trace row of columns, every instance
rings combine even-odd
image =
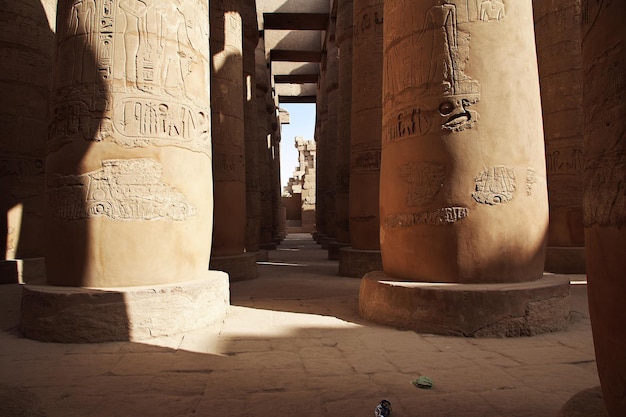
[[[7,218],[2,276],[18,283],[18,275],[5,273],[26,258],[45,260],[37,275],[27,274],[22,303],[21,330],[30,338],[65,342],[117,340],[134,340],[203,327],[222,319],[229,305],[228,281],[258,277],[256,261],[281,240],[279,166],[280,128],[254,2],[224,0],[189,2],[174,0],[158,2],[94,0],[62,0],[43,7],[39,0],[2,5],[2,22],[20,22],[0,35],[15,57],[3,63],[0,81],[7,87],[0,109],[2,117],[16,121],[2,136],[0,152],[1,160],[2,209]]]

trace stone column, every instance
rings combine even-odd
[[[280,119],[277,114],[277,105],[276,103],[272,114],[273,128],[271,154],[271,195],[273,219],[273,232],[272,232],[274,243],[278,245],[286,236],[286,209],[282,204],[281,196],[280,161],[281,124]]]
[[[316,228],[317,232],[315,236],[317,244],[328,247],[328,237],[326,211],[327,200],[325,191],[328,186],[328,180],[327,159],[328,155],[327,148],[328,141],[326,136],[327,128],[328,104],[326,90],[326,55],[323,54],[320,66],[320,73],[317,92],[316,119],[316,124],[315,135],[317,156],[316,171]]]
[[[21,330],[26,336],[43,340],[70,342],[141,339],[199,328],[223,319],[228,303],[228,282],[226,274],[207,270],[210,254],[213,209],[212,189],[207,2],[166,1],[147,4],[142,2],[99,0],[63,0],[58,2],[57,45],[46,161],[46,189],[47,195],[45,253],[48,285],[27,285],[22,298]]]
[[[626,316],[624,312],[624,298],[626,294],[626,257],[624,251],[626,244],[626,195],[624,191],[626,175],[626,119],[626,104],[624,97],[626,90],[626,36],[622,23],[626,20],[626,9],[622,3],[605,1],[586,1],[582,2],[582,53],[585,167],[583,204],[585,231],[589,306],[598,370],[606,408],[610,417],[626,416]]]
[[[383,269],[380,250],[379,189],[382,124],[383,20],[383,0],[373,2],[369,0],[354,0],[354,27],[352,89],[352,118],[349,208],[350,236],[352,247],[340,249],[339,275],[362,278],[367,272]]]
[[[41,1],[28,0],[20,2],[3,2],[0,6],[0,20],[2,27],[0,34],[3,58],[0,62],[0,88],[2,95],[0,102],[0,118],[4,121],[2,137],[0,141],[0,272],[0,283],[19,283],[44,277],[43,245],[44,211],[44,164],[47,133],[47,121],[54,48],[54,34]],[[55,15],[50,18],[54,27]]]
[[[383,124],[380,191],[381,247],[384,272],[370,272],[361,280],[360,313],[370,320],[424,332],[472,336],[494,335],[507,336],[531,335],[565,328],[569,317],[569,279],[565,276],[543,276],[548,219],[548,208],[540,98],[531,0],[488,0],[484,2],[387,0],[384,7]]]
[[[244,124],[245,146],[246,180],[246,238],[245,242],[246,252],[256,253],[258,257],[259,247],[261,216],[261,205],[259,175],[259,160],[257,122],[256,79],[256,68],[255,59],[256,49],[259,39],[259,35],[255,1],[242,3],[243,23],[243,61],[245,94],[244,99]]]
[[[336,214],[335,207],[337,168],[337,138],[338,102],[339,97],[338,86],[339,67],[338,50],[335,36],[336,20],[332,17],[329,26],[329,35],[327,41],[325,81],[327,108],[327,119],[324,139],[325,147],[325,159],[326,161],[323,175],[327,178],[325,187],[321,190],[325,195],[325,209],[326,231],[329,244],[336,241]],[[328,245],[324,245],[324,249],[328,249]]]
[[[210,268],[227,272],[231,281],[252,279],[258,276],[255,253],[245,253],[246,221],[246,178],[244,124],[244,88],[242,54],[242,33],[241,4],[239,0],[214,0],[210,2],[212,72],[211,95],[213,151],[214,191],[215,204],[213,244]]]
[[[584,235],[582,208],[583,157],[582,140],[582,84],[580,38],[580,0],[570,0],[557,2],[534,0],[533,4],[539,72],[540,76],[545,139],[547,179],[550,211],[545,270],[557,273],[585,273]]]
[[[256,50],[257,113],[257,117],[259,168],[259,174],[261,205],[260,248],[263,250],[272,250],[276,248],[272,238],[273,222],[270,185],[270,164],[271,146],[270,136],[272,128],[270,118],[270,103],[273,109],[273,102],[269,99],[270,95],[270,84],[269,71],[266,64],[264,40],[261,38]]]
[[[335,204],[336,228],[336,242],[329,244],[328,258],[334,260],[339,260],[339,249],[350,245],[349,216],[350,153],[351,125],[352,79],[352,61],[353,47],[352,43],[353,29],[352,24],[353,0],[339,0],[336,25],[337,33],[337,41],[339,61],[338,70],[338,91],[336,157],[336,181]]]

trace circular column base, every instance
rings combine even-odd
[[[585,247],[560,247],[548,246],[546,250],[545,266],[544,269],[549,272],[563,274],[582,274],[586,273]]]
[[[176,334],[209,326],[222,321],[229,307],[229,288],[228,277],[224,272],[208,271],[202,279],[167,285],[115,288],[89,288],[52,286],[44,284],[28,284],[23,287],[21,305],[20,330],[27,338],[48,342],[73,343],[86,343],[116,341],[135,341]]]
[[[246,253],[228,256],[211,256],[210,263],[210,269],[212,270],[223,271],[227,273],[231,282],[255,279],[258,277],[257,256],[257,252],[244,252]]]
[[[476,284],[432,283],[395,280],[381,271],[375,271],[367,274],[362,278],[359,297],[359,310],[362,317],[376,323],[418,332],[446,335],[476,337],[509,337],[530,336],[565,329],[568,323],[570,311],[569,278],[561,275],[545,275],[540,280],[518,283]]]
[[[606,417],[608,416],[604,402],[602,390],[600,386],[583,390],[571,397],[562,407],[557,417]]]
[[[345,247],[349,247],[351,245],[348,243],[342,243],[335,241],[333,241],[328,243],[328,260],[339,260],[340,258],[340,249]]]
[[[381,250],[358,250],[351,247],[340,248],[339,255],[339,276],[360,278],[369,272],[383,269],[382,263]]]

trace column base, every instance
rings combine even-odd
[[[548,246],[546,250],[545,266],[544,269],[549,272],[561,274],[585,274],[586,270],[585,247],[554,247]]]
[[[322,244],[325,239],[326,239],[327,235],[323,233],[318,232],[314,232],[312,235],[313,238],[317,244]]]
[[[328,245],[328,260],[339,260],[340,258],[340,253],[339,253],[341,248],[349,247],[351,243],[342,243],[335,241],[331,241]]]
[[[219,271],[206,271],[206,275],[201,279],[176,284],[120,288],[92,288],[52,286],[44,284],[26,284],[23,289],[21,305],[20,330],[27,338],[48,342],[73,343],[93,343],[113,341],[135,341],[176,334],[209,326],[222,321],[229,308],[229,286],[227,274]]]
[[[275,250],[277,249],[277,245],[275,243],[271,242],[272,243],[261,243],[259,248],[267,251]]]
[[[269,254],[268,250],[262,249],[258,250],[260,251],[254,252],[256,255],[256,261],[268,261],[269,259]]]
[[[18,259],[10,260],[4,260],[0,261],[0,284],[22,284],[27,282],[44,281],[45,279],[45,266],[44,257],[39,258]]]
[[[255,279],[258,277],[257,258],[257,252],[246,252],[241,254],[229,256],[211,256],[210,263],[210,270],[224,271],[228,274],[231,282]]]
[[[381,250],[358,250],[351,247],[340,248],[339,255],[339,276],[360,278],[369,272],[383,269],[382,263]]]
[[[591,388],[581,391],[570,398],[561,409],[556,417],[606,417],[608,416],[604,402],[601,387],[597,386],[598,387]]]
[[[395,280],[381,271],[375,271],[367,274],[362,278],[359,297],[359,310],[362,317],[376,323],[417,332],[456,336],[479,337],[510,337],[529,336],[561,330],[567,328],[570,312],[570,298],[569,277],[560,275],[544,275],[540,280],[518,283],[476,284],[432,283]]]

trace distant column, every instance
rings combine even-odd
[[[350,225],[350,240],[352,247],[340,249],[339,275],[362,278],[367,272],[383,269],[380,250],[379,193],[382,125],[383,22],[383,0],[354,0],[352,100],[350,163],[349,217]]]
[[[54,35],[43,5],[39,2],[4,2],[0,7],[0,20],[3,26],[0,35],[3,56],[0,66],[0,87],[3,97],[0,101],[0,119],[5,120],[0,147],[0,283],[17,283],[44,277],[43,246],[44,214],[44,166],[47,131],[48,102],[50,94],[54,47]],[[55,16],[50,16],[53,24]]]
[[[580,0],[572,0],[557,2],[533,0],[538,63],[540,78],[545,140],[547,179],[550,213],[545,269],[550,272],[561,273],[585,273],[584,235],[582,205],[583,161],[583,139],[582,84],[580,38]]]
[[[255,254],[245,252],[246,222],[246,179],[244,121],[244,94],[242,52],[242,33],[241,5],[239,0],[214,0],[210,2],[212,73],[211,94],[214,183],[215,213],[211,268],[228,272],[231,281],[251,279],[258,277]]]
[[[338,88],[339,65],[338,52],[335,35],[335,19],[331,19],[329,30],[330,34],[327,40],[325,83],[327,107],[327,111],[325,135],[324,141],[325,145],[325,159],[326,161],[323,175],[327,178],[326,185],[322,191],[325,195],[325,208],[326,232],[328,239],[328,243],[336,241],[336,215],[335,206],[337,171],[337,131],[338,111],[339,107],[338,102],[339,97]]]
[[[255,1],[242,3],[243,33],[243,59],[244,81],[244,125],[245,147],[246,185],[246,237],[245,244],[246,252],[256,253],[259,251],[260,237],[261,211],[258,140],[257,123],[256,78],[256,65],[255,61],[256,49],[259,39],[259,35]]]
[[[626,255],[626,195],[624,191],[626,183],[626,100],[626,33],[622,25],[626,18],[626,9],[621,2],[583,0],[582,5],[582,56],[585,171],[583,204],[585,231],[589,308],[598,370],[608,417],[626,416],[626,315],[624,311],[624,300],[626,296]]]
[[[209,82],[208,7],[204,2],[153,1],[63,0],[58,3],[57,45],[46,160],[46,223],[45,254],[47,285],[26,286],[22,301],[21,330],[26,336],[42,340],[71,342],[142,339],[199,328],[222,319],[228,303],[228,279],[225,273],[208,270],[213,216]]]
[[[548,222],[548,206],[540,97],[531,0],[445,1],[385,0],[384,15],[383,122],[380,191],[381,245],[384,272],[369,272],[362,280],[359,311],[368,319],[419,331],[459,335],[529,335],[565,328],[569,317],[569,278],[543,274]],[[435,283],[456,283],[451,287]]]
[[[317,94],[316,117],[316,124],[315,135],[317,155],[316,172],[316,241],[324,247],[328,248],[327,212],[326,208],[327,204],[327,198],[325,190],[327,189],[329,176],[327,168],[328,164],[328,142],[326,133],[328,122],[328,104],[326,90],[326,56],[324,53],[320,67],[320,73]]]
[[[353,29],[352,24],[353,4],[352,0],[342,0],[338,2],[337,22],[337,41],[339,61],[338,76],[337,138],[335,211],[336,221],[336,242],[329,245],[328,258],[339,261],[339,249],[348,246],[350,241],[349,220],[349,195],[350,173],[351,108],[352,98],[352,81]]]

